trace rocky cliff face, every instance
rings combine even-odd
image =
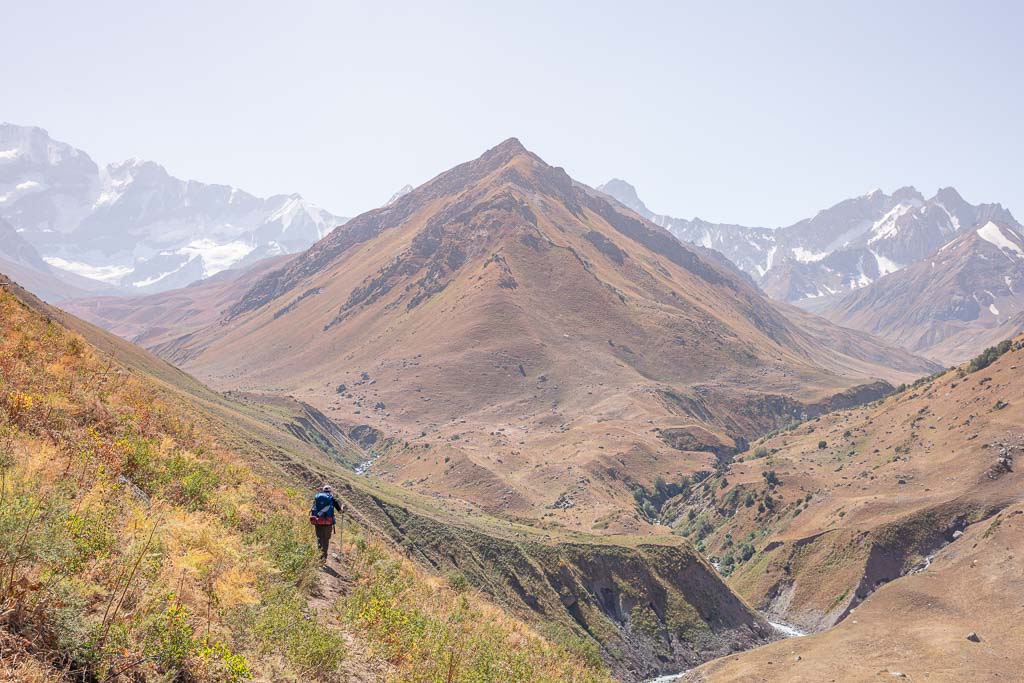
[[[492,533],[442,522],[377,497],[365,498],[365,494],[349,487],[341,495],[354,497],[358,509],[371,515],[385,532],[425,563],[442,572],[457,571],[499,603],[530,620],[552,624],[598,644],[606,661],[622,681],[641,681],[662,674],[684,670],[711,658],[773,640],[770,626],[727,588],[717,573],[686,542],[668,539],[644,543],[612,538],[590,540],[566,536],[558,542],[539,541],[530,534]]]

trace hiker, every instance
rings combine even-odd
[[[314,525],[318,546],[321,552],[322,562],[327,562],[329,545],[335,522],[334,512],[344,513],[345,508],[333,496],[331,486],[326,485],[315,495],[310,515],[310,521]]]

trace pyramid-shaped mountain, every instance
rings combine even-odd
[[[374,472],[428,492],[454,495],[512,515],[556,508],[568,524],[588,528],[606,515],[629,527],[629,488],[710,466],[744,447],[745,440],[802,416],[878,394],[882,385],[835,395],[878,378],[905,379],[931,371],[932,365],[907,353],[767,300],[754,285],[717,253],[681,244],[671,234],[569,177],[510,138],[472,161],[455,167],[385,206],[357,217],[281,267],[259,278],[214,324],[157,347],[159,352],[221,388],[287,393],[319,407],[336,422],[373,435]]]

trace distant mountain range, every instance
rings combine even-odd
[[[856,290],[829,304],[821,313],[838,324],[861,329],[947,363],[953,363],[975,355],[982,349],[1024,331],[1024,240],[1019,225],[1004,219],[986,221],[981,227],[966,231],[925,258],[883,278],[868,287]]]
[[[954,188],[943,188],[929,199],[910,186],[888,195],[879,190],[841,202],[793,225],[773,229],[691,220],[656,214],[646,207],[630,183],[615,179],[597,188],[684,241],[720,251],[749,276],[770,296],[815,311],[835,322],[880,335],[911,350],[951,363],[978,353],[980,344],[1008,337],[1023,329],[1021,288],[1013,285],[1019,277],[1019,254],[1013,249],[1020,237],[1022,226],[999,204],[971,205]]]
[[[53,139],[41,128],[0,124],[0,216],[51,269],[42,271],[37,258],[31,261],[37,277],[51,276],[45,294],[58,299],[68,295],[53,278],[62,281],[66,272],[108,285],[108,291],[156,292],[177,288],[229,268],[245,265],[266,257],[303,250],[346,220],[314,205],[295,194],[259,198],[231,186],[208,184],[174,178],[160,165],[150,161],[132,160],[100,167],[85,152]]]

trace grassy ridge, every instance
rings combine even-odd
[[[198,396],[194,405],[161,389],[167,378],[152,380],[112,359],[8,292],[0,294],[0,679],[113,679],[123,674],[149,679],[176,677],[214,681],[261,679],[341,680],[346,674],[346,652],[355,646],[389,662],[397,680],[518,680],[524,670],[533,680],[603,680],[602,666],[550,643],[460,585],[439,585],[379,541],[363,540],[355,548],[358,588],[335,607],[338,618],[327,624],[307,606],[316,578],[315,553],[307,523],[305,494],[240,455],[232,446],[260,441],[256,422],[222,434],[206,409],[217,395]],[[415,661],[388,643],[421,643]],[[271,455],[281,446],[259,443]],[[377,609],[398,602],[402,609]]]

